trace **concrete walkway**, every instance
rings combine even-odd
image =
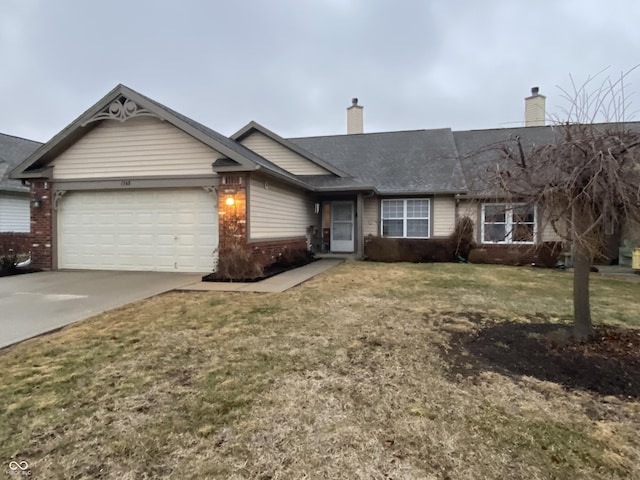
[[[247,292],[278,293],[283,292],[306,281],[327,270],[343,262],[343,259],[322,259],[312,263],[274,276],[258,282],[245,283],[241,282],[200,282],[187,285],[177,288],[177,290],[188,291],[210,291],[233,292]]]
[[[596,265],[599,271],[599,275],[608,276],[632,282],[636,283],[640,283],[640,274],[635,273],[630,267],[621,266],[617,265]]]

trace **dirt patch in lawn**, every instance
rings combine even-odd
[[[452,361],[454,373],[475,374],[485,370],[490,370],[505,374],[522,375],[560,384],[566,387],[591,391],[599,394],[635,399],[640,398],[640,329],[604,325],[596,326],[593,340],[589,342],[577,342],[571,336],[571,326],[548,323],[527,323],[507,321],[502,323],[481,326],[473,332],[457,332],[453,334],[448,354]],[[479,324],[483,321],[476,315],[471,315],[470,319]]]

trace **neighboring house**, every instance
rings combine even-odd
[[[348,135],[285,139],[253,121],[228,138],[120,84],[12,171],[12,177],[30,181],[33,199],[41,201],[32,213],[34,262],[41,268],[101,269],[206,272],[213,270],[220,241],[247,242],[260,262],[269,263],[285,248],[304,248],[311,243],[320,251],[362,256],[367,235],[419,238],[448,237],[460,215],[468,215],[476,222],[478,242],[499,247],[526,245],[557,239],[550,229],[543,229],[542,213],[515,205],[502,206],[501,211],[470,197],[471,187],[483,163],[472,154],[489,144],[516,135],[546,138],[549,127],[457,132],[445,129],[363,134],[362,109],[355,99],[348,111]],[[537,106],[542,96],[532,95]]]
[[[30,187],[22,184],[20,180],[9,179],[10,172],[42,145],[37,142],[0,133],[0,255],[6,254],[6,250],[13,249],[18,253],[26,253],[29,249],[30,217]]]

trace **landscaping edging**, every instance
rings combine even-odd
[[[316,257],[306,262],[302,262],[285,266],[277,263],[271,265],[264,268],[263,275],[254,278],[242,279],[230,279],[217,277],[215,272],[202,277],[202,282],[218,282],[231,283],[235,282],[248,283],[255,283],[272,277],[277,275],[312,263],[318,260]]]

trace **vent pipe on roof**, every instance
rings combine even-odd
[[[353,97],[351,106],[347,108],[347,134],[359,134],[363,133],[363,107],[358,105],[358,99]]]
[[[539,94],[539,87],[531,87],[531,96],[525,98],[525,127],[534,126],[544,126],[545,124],[546,110],[545,112],[546,96]]]

